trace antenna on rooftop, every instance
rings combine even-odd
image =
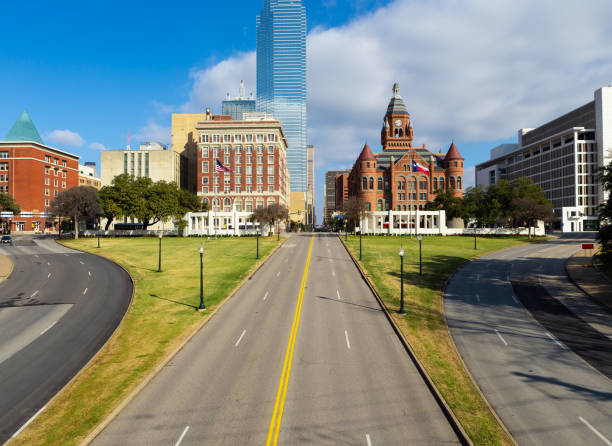
[[[130,141],[130,133],[128,130],[127,135],[127,144],[126,148],[127,150],[131,150]]]

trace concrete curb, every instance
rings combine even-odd
[[[382,310],[397,336],[425,382],[452,428],[462,445],[471,446],[475,446],[471,440],[437,388],[421,363],[416,356],[410,345],[397,325],[391,316],[389,311],[361,266],[352,254],[346,245],[343,239],[339,236],[341,242],[366,283],[377,300]]]
[[[202,328],[224,305],[227,301],[233,297],[243,285],[253,277],[276,252],[277,250],[281,248],[287,239],[285,237],[277,247],[273,249],[267,257],[261,260],[249,274],[239,283],[236,286],[217,306],[214,310],[200,321],[180,344],[163,359],[161,363],[156,367],[118,404],[104,420],[97,425],[79,444],[79,446],[86,446],[90,444],[148,384],[184,347]]]
[[[73,384],[76,379],[96,360],[106,346],[115,336],[133,302],[135,291],[135,285],[134,280],[130,273],[127,270],[117,263],[103,256],[72,248],[68,248],[82,253],[94,255],[112,263],[116,265],[124,271],[125,271],[129,278],[132,285],[132,291],[129,303],[121,319],[115,328],[112,333],[100,348],[74,376],[45,404],[45,407],[51,404],[60,396],[63,391]],[[10,438],[3,446],[7,446],[14,440],[18,439],[20,437]],[[54,242],[64,247],[67,247],[56,240]]]

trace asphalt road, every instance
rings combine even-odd
[[[0,247],[0,251],[11,257],[14,267],[11,277],[0,285],[0,443],[4,443],[41,409],[87,362],[100,348],[116,328],[128,307],[133,287],[127,273],[113,263],[96,256],[67,249],[49,239],[15,238],[13,246]]]
[[[401,345],[373,296],[336,236],[330,234],[310,235],[293,235],[151,382],[94,440],[93,445],[256,445],[273,444],[275,436],[280,444],[324,444],[378,445],[459,444],[456,436]],[[313,246],[306,280],[305,271],[311,239]]]
[[[479,386],[520,445],[612,445],[612,381],[608,378],[612,356],[612,319],[605,309],[593,303],[568,280],[564,268],[565,260],[580,248],[581,239],[563,238],[552,242],[513,248],[488,255],[470,263],[458,271],[449,283],[445,295],[445,312],[451,333],[460,353]]]

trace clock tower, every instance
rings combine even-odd
[[[381,142],[383,150],[390,149],[404,149],[412,147],[413,135],[413,129],[409,114],[403,99],[400,94],[400,88],[398,82],[393,85],[393,95],[389,103],[383,122],[381,133]]]

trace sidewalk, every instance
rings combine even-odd
[[[0,254],[0,282],[6,279],[12,273],[13,267],[13,263],[9,258],[9,257],[2,254]]]
[[[589,250],[580,250],[567,260],[566,265],[566,271],[568,276],[583,292],[589,296],[596,302],[612,313],[612,283],[592,265],[592,256],[593,252]]]

